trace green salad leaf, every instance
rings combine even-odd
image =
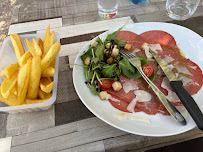
[[[141,76],[137,69],[133,66],[131,64],[124,56],[123,58],[119,63],[119,67],[122,73],[128,77],[128,78],[132,79],[136,78],[140,78]]]
[[[99,44],[98,44],[96,48],[95,53],[96,57],[94,59],[93,57],[93,62],[96,63],[99,61],[102,61],[104,58],[104,51],[105,47],[103,43]]]
[[[123,28],[125,25],[124,25],[116,31],[111,34],[108,35],[105,41],[110,41],[115,39],[115,37],[117,37],[119,33]]]
[[[109,78],[113,77],[117,74],[118,76],[120,74],[120,70],[117,68],[117,64],[110,64],[112,65],[107,64],[102,67],[102,72],[103,76]]]

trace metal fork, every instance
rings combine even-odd
[[[144,79],[149,85],[155,93],[159,98],[168,111],[176,121],[178,121],[180,124],[185,125],[187,124],[185,119],[182,115],[177,109],[166,97],[154,84],[145,74],[142,69],[141,65],[141,61],[140,60],[136,55],[124,50],[120,50],[120,52],[123,56],[127,58],[132,65],[135,66]]]

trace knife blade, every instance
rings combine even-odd
[[[176,77],[172,70],[169,68],[167,63],[153,51],[150,48],[150,52],[160,66],[163,71],[169,80],[171,86],[181,101],[191,116],[197,125],[199,129],[203,131],[203,115],[201,111],[196,103],[189,93],[184,89],[182,81],[176,78]]]

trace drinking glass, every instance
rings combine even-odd
[[[177,20],[185,20],[187,19],[195,12],[200,1],[201,0],[167,0],[166,3],[166,9],[168,14],[170,18]]]
[[[117,14],[118,4],[118,0],[98,0],[98,12],[100,17],[110,19],[110,18],[114,18]]]

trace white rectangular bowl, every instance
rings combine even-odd
[[[43,103],[29,104],[14,106],[9,106],[4,103],[0,101],[0,111],[5,112],[11,113],[26,112],[37,111],[42,110],[46,110],[50,108],[52,106],[56,99],[57,91],[58,73],[59,69],[59,55],[57,55],[55,61],[55,74],[53,78],[54,86],[52,92],[52,97],[47,101]],[[3,42],[2,47],[0,51],[0,72],[6,67],[12,64],[17,62],[17,60],[12,44],[10,37],[5,38]],[[33,38],[35,39],[42,38],[40,39],[44,40],[45,33],[40,33],[42,34],[32,34],[20,35],[21,40],[23,44],[25,51],[28,51],[28,47],[27,47],[25,39],[27,38],[30,42]],[[60,38],[58,34],[59,33],[55,33],[55,37],[54,42],[58,41],[59,42],[60,42]],[[4,76],[4,78],[0,78],[0,84],[2,83],[5,78]]]

